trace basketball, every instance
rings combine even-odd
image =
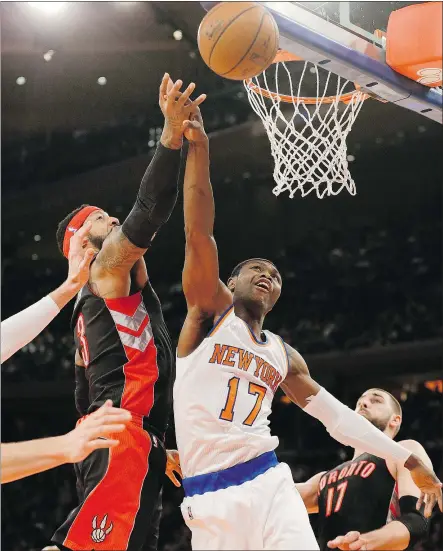
[[[275,20],[266,8],[254,2],[225,2],[217,5],[206,14],[199,27],[198,34],[198,45],[201,56],[210,69],[220,76],[234,80],[242,80],[256,76],[265,70],[272,62],[277,52],[279,43],[279,32]]]

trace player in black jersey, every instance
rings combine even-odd
[[[327,472],[319,473],[305,483],[296,485],[304,501],[309,513],[319,513],[318,538],[321,551],[335,549],[359,551],[386,550],[399,550],[408,549],[425,536],[427,531],[427,518],[431,513],[436,499],[430,499],[425,506],[424,514],[418,510],[420,491],[414,483],[408,470],[403,465],[381,459],[375,456],[356,449],[352,460],[343,463]],[[393,439],[399,431],[402,419],[402,411],[399,402],[387,391],[375,388],[366,391],[359,399],[356,406],[356,411]],[[432,467],[431,462],[423,447],[417,441],[405,440],[401,444],[419,457],[427,466]]]
[[[171,406],[175,359],[169,334],[163,318],[160,302],[150,284],[143,256],[160,227],[168,220],[176,201],[183,132],[183,121],[189,118],[190,109],[204,101],[204,94],[192,102],[189,98],[195,87],[192,82],[182,94],[180,79],[174,84],[166,73],[160,86],[159,103],[165,119],[164,129],[155,154],[142,180],[134,207],[122,224],[98,207],[84,205],[69,215],[60,223],[57,233],[58,244],[64,255],[68,257],[70,238],[86,221],[92,224],[83,246],[95,248],[96,255],[91,267],[89,283],[78,294],[72,322],[76,344],[76,405],[81,415],[90,414],[110,398],[115,405],[131,412],[132,420],[119,436],[120,444],[110,451],[98,450],[76,466],[77,484],[81,503],[56,532],[52,540],[61,547],[76,550],[134,551],[156,549],[161,505],[161,492],[167,460],[164,438]],[[174,467],[173,455],[170,469]]]

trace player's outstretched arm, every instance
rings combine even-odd
[[[118,443],[116,438],[106,439],[108,437],[124,430],[126,423],[132,418],[128,411],[112,407],[112,403],[109,399],[103,406],[89,416],[72,431],[61,436],[18,443],[1,444],[1,482],[5,483],[14,481],[58,466],[65,463],[76,463],[81,461],[96,449],[115,447]]]
[[[319,484],[324,472],[320,472],[315,475],[305,482],[303,483],[296,483],[295,486],[304,502],[306,508],[309,514],[318,513],[318,492]]]
[[[180,335],[178,346],[178,356],[183,357],[191,353],[201,341],[203,322],[223,312],[232,302],[232,294],[219,278],[218,252],[213,233],[215,209],[209,170],[209,145],[199,109],[194,109],[191,120],[184,122],[184,133],[189,143],[184,182],[184,218],[186,243],[184,267],[182,277],[183,287],[188,309],[188,314]]]
[[[183,83],[180,79],[173,83],[166,72],[162,80],[159,91],[159,104],[165,120],[163,131],[158,147],[143,177],[134,206],[120,228],[111,233],[105,241],[94,265],[94,274],[99,279],[115,273],[128,273],[138,259],[143,256],[160,227],[168,221],[176,202],[178,190],[178,179],[183,138],[183,121],[189,117],[191,107],[204,101],[205,96],[201,96],[192,102],[190,97],[196,86],[192,82],[184,92],[180,92]]]
[[[71,239],[68,259],[69,263],[69,269],[67,278],[63,284],[41,300],[22,311],[7,319],[1,323],[1,362],[3,363],[24,346],[33,340],[56,316],[60,311],[80,290],[88,281],[90,270],[90,266],[94,253],[92,249],[83,249],[82,242],[90,229],[92,223],[88,222],[73,235]]]
[[[329,541],[327,545],[331,549],[339,549],[343,551],[399,551],[407,549],[409,544],[410,536],[409,532],[403,524],[397,521],[393,521],[378,530],[363,534],[357,531],[351,531],[342,536],[338,536],[333,540]]]
[[[312,379],[305,361],[299,353],[290,346],[286,344],[289,360],[288,374],[282,385],[282,389],[291,400],[302,408],[307,413],[321,421],[334,439],[346,445],[394,462],[403,466],[410,472],[413,480],[427,499],[437,500],[443,512],[442,493],[442,484],[432,469],[425,464],[420,457],[391,439],[375,427],[366,419],[350,409],[339,401]]]

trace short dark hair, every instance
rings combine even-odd
[[[250,262],[257,261],[261,261],[266,262],[272,265],[278,272],[278,269],[273,262],[270,261],[266,259],[260,258],[252,258],[245,260],[236,265],[230,275],[229,279],[238,276],[243,266]]]
[[[75,215],[79,212],[85,207],[91,206],[88,204],[83,204],[68,214],[58,225],[56,233],[56,239],[59,250],[63,255],[63,243],[66,230],[68,225]]]

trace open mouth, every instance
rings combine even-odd
[[[271,292],[271,284],[267,279],[261,278],[263,279],[259,279],[254,285],[263,291],[269,293]]]

